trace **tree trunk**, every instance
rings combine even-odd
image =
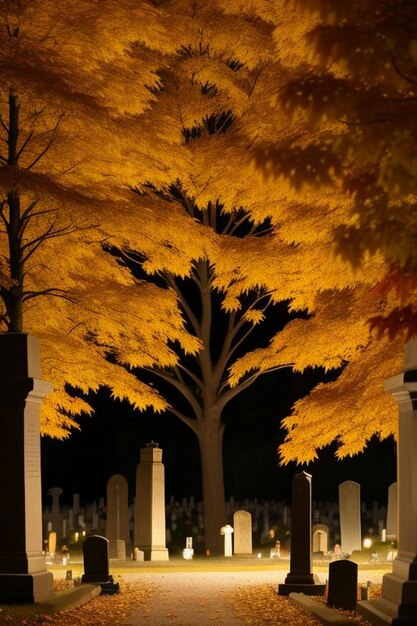
[[[223,468],[223,454],[222,450],[224,427],[220,420],[220,411],[211,410],[209,414],[205,416],[198,434],[200,448],[202,472],[203,504],[203,509],[205,529],[205,547],[212,554],[224,554],[223,546],[224,540],[220,533],[220,528],[226,524],[226,513]]]

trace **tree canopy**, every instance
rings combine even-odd
[[[415,3],[409,0],[392,3],[381,3],[375,0],[344,2],[330,2],[326,0],[291,1],[273,3],[282,18],[281,28],[293,34],[292,26],[297,21],[299,44],[294,55],[290,37],[277,38],[278,56],[288,70],[288,77],[279,92],[280,101],[287,111],[311,133],[302,150],[315,176],[317,187],[330,180],[350,199],[350,219],[343,220],[334,230],[336,249],[356,267],[370,254],[382,252],[389,265],[386,276],[381,280],[378,293],[386,307],[372,318],[372,325],[392,336],[405,332],[407,338],[416,333],[416,255],[414,242],[416,229],[416,151],[417,73]],[[272,151],[272,171],[280,167],[280,156]],[[299,162],[293,176],[301,175]]]
[[[211,0],[205,3],[171,0],[161,3],[108,0],[104,3],[68,1],[64,4],[30,1],[1,3],[1,52],[5,78],[1,87],[1,131],[5,149],[1,154],[0,179],[3,223],[0,267],[3,327],[21,330],[21,319],[10,313],[9,300],[24,312],[24,329],[41,337],[43,348],[43,374],[53,382],[55,390],[43,407],[44,432],[61,437],[75,422],[70,416],[89,408],[85,401],[68,393],[67,385],[84,391],[108,384],[116,398],[127,397],[135,407],[164,410],[169,404],[156,389],[136,376],[138,367],[175,372],[179,353],[203,356],[201,339],[188,322],[177,286],[204,264],[226,317],[242,320],[242,330],[263,322],[263,302],[245,309],[251,297],[264,296],[269,303],[287,302],[290,312],[302,312],[267,344],[245,353],[233,364],[227,360],[222,383],[230,392],[261,373],[287,364],[301,371],[309,367],[344,368],[337,381],[319,387],[297,405],[285,424],[290,431],[282,450],[283,460],[310,461],[321,447],[338,438],[340,455],[357,453],[375,432],[383,437],[395,431],[395,408],[383,389],[383,379],[399,367],[400,343],[375,342],[366,320],[395,307],[396,294],[383,297],[372,288],[387,277],[387,263],[382,255],[364,261],[355,272],[345,258],[334,257],[334,241],[352,240],[363,225],[355,211],[370,168],[364,157],[377,160],[377,150],[348,153],[345,140],[352,129],[341,113],[317,114],[307,78],[313,76],[317,90],[328,77],[313,55],[309,37],[320,24],[319,14],[312,15],[294,3]],[[144,274],[134,278],[126,266],[132,258],[139,261]],[[346,71],[337,80],[357,80]],[[361,123],[353,132],[367,132]],[[15,257],[9,243],[15,241]]]

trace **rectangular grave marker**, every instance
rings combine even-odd
[[[358,574],[358,565],[355,563],[346,559],[343,559],[329,563],[329,570],[328,593],[327,603],[333,607],[351,611],[356,610],[357,596]]]
[[[81,583],[93,583],[100,584],[103,593],[113,593],[119,590],[119,584],[113,582],[113,578],[109,573],[109,543],[107,539],[97,534],[87,538],[83,543],[83,550],[84,572]]]

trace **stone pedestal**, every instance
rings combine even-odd
[[[45,558],[42,552],[42,527],[40,449],[39,412],[42,399],[52,388],[50,384],[41,380],[40,370],[39,347],[36,339],[22,333],[0,334],[0,478],[1,482],[0,497],[0,603],[32,603],[42,601],[52,594],[53,584],[53,574],[46,571]]]
[[[152,442],[140,451],[140,462],[137,467],[136,486],[134,545],[144,552],[144,561],[165,561],[170,559],[166,545],[165,495],[164,472],[164,467],[162,463],[162,450]]]
[[[286,576],[285,583],[278,585],[278,595],[288,595],[294,592],[309,595],[324,595],[326,585],[320,583],[318,577],[312,573],[312,509],[311,476],[303,471],[294,477],[292,485],[291,532],[290,573]]]
[[[379,626],[389,624],[393,626],[417,625],[417,424],[417,340],[408,342],[405,352],[405,363],[404,372],[387,380],[385,386],[386,390],[392,393],[399,406],[399,436],[397,452],[398,506],[398,555],[393,564],[393,571],[383,577],[382,592],[381,598],[377,600],[359,602],[356,610],[370,622]]]

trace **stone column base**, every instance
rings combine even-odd
[[[0,574],[0,603],[8,604],[13,603],[19,604],[30,603],[30,604],[42,602],[51,597],[53,592],[53,573],[46,571],[42,571],[29,574],[25,573],[19,574]]]
[[[169,553],[167,548],[163,548],[159,549],[142,547],[144,554],[144,561],[169,561]]]
[[[306,595],[320,596],[325,595],[326,584],[322,583],[304,584],[288,583],[278,584],[277,595],[287,596],[291,593],[302,593]]]
[[[326,584],[320,582],[318,576],[314,574],[293,574],[289,573],[286,578],[284,583],[278,585],[277,594],[286,596],[292,593],[303,593],[306,595],[325,595]]]
[[[383,578],[383,597],[376,600],[358,602],[356,611],[372,624],[376,626],[384,626],[388,625],[397,626],[415,626],[417,623],[417,580],[403,580],[393,574],[386,574]]]

